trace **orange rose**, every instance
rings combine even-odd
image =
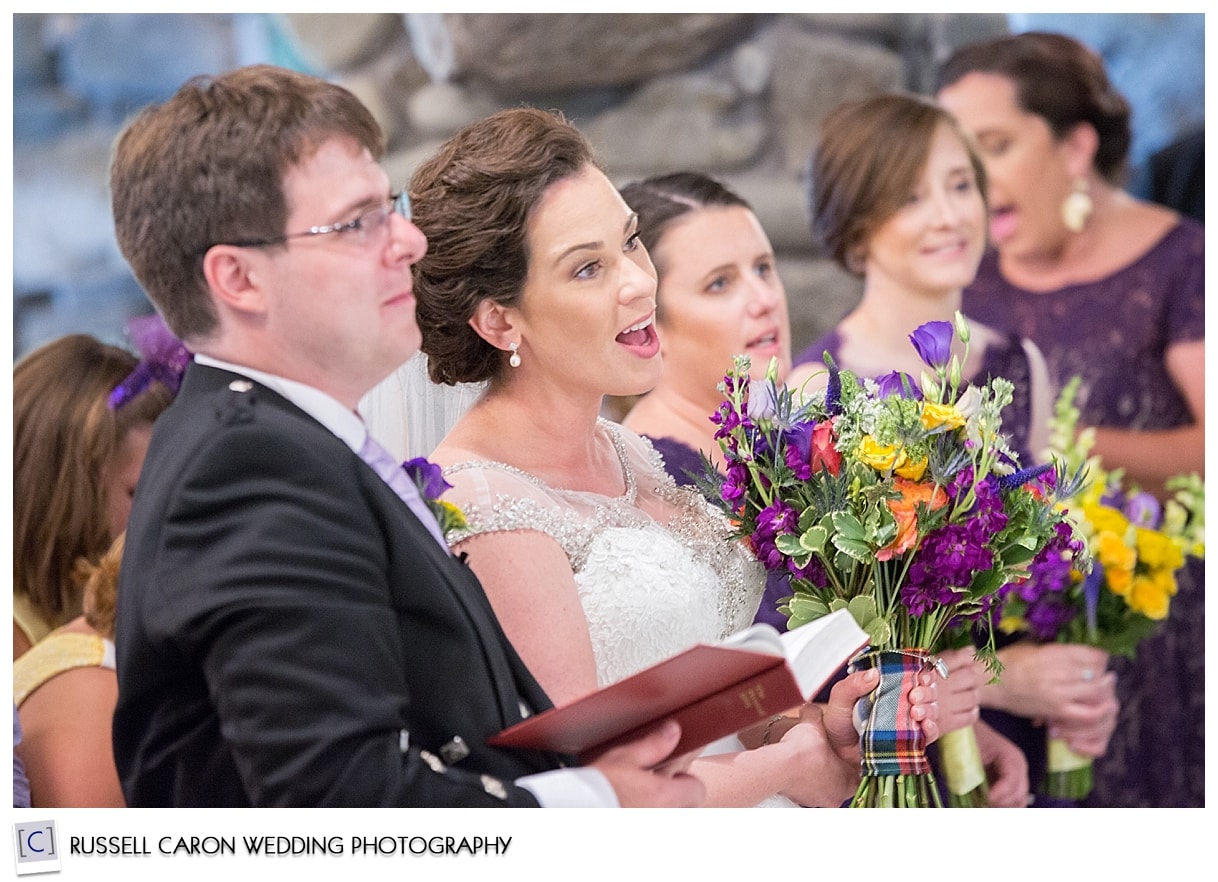
[[[918,538],[918,529],[916,511],[919,503],[925,503],[932,511],[948,503],[948,497],[942,487],[932,482],[917,482],[898,477],[894,481],[894,488],[901,494],[899,499],[888,499],[887,504],[896,521],[898,529],[896,538],[885,547],[877,551],[876,558],[881,561],[888,560],[909,550],[915,545]]]

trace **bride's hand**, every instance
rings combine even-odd
[[[841,756],[832,746],[823,721],[822,706],[810,703],[801,707],[798,721],[791,718],[779,741],[782,745],[794,747],[800,760],[799,766],[793,769],[792,783],[780,793],[801,806],[838,807],[853,795],[859,783],[859,764]]]
[[[875,668],[852,673],[831,687],[829,703],[824,707],[824,725],[832,746],[839,756],[860,762],[859,736],[853,722],[853,708],[857,701],[876,687],[879,681],[879,673]],[[933,670],[918,674],[918,684],[910,691],[911,717],[920,723],[928,745],[939,738],[941,730],[938,722],[940,711],[937,701],[937,675]]]

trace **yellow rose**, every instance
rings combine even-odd
[[[920,481],[924,475],[928,465],[928,458],[924,456],[915,461],[907,461],[894,470],[897,475],[913,481]]]
[[[860,443],[856,455],[860,461],[878,471],[885,471],[903,465],[905,461],[905,456],[903,448],[899,448],[895,445],[882,445],[869,435],[865,435]]]
[[[1168,595],[1173,596],[1177,593],[1178,587],[1174,570],[1156,570],[1149,574],[1149,576],[1159,590]]]
[[[1176,542],[1159,531],[1136,527],[1137,546],[1138,556],[1142,563],[1154,569],[1163,568],[1173,570],[1183,567],[1184,559],[1179,546]]]
[[[1095,545],[1095,555],[1107,569],[1119,569],[1132,570],[1137,562],[1137,555],[1135,550],[1126,545],[1122,534],[1110,531],[1102,531],[1097,534]]]
[[[941,427],[945,427],[949,429],[954,429],[964,425],[966,421],[965,417],[955,405],[925,402],[920,417],[923,425],[926,429],[931,430]]]
[[[1170,604],[1170,595],[1161,589],[1153,579],[1140,576],[1133,579],[1127,599],[1128,604],[1133,611],[1140,613],[1153,620],[1161,620],[1167,617]]]
[[[1105,568],[1105,576],[1109,590],[1116,595],[1123,597],[1127,597],[1130,591],[1133,573],[1131,569],[1111,568]]]
[[[1086,506],[1085,515],[1096,533],[1108,532],[1123,535],[1129,527],[1129,522],[1121,512],[1108,506],[1100,505]]]

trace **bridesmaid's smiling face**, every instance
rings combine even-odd
[[[941,122],[936,128],[922,172],[903,206],[876,227],[867,242],[865,268],[868,285],[880,283],[932,296],[961,289],[973,281],[986,244],[986,208],[966,146],[950,126]]]
[[[553,183],[532,212],[527,227],[528,270],[513,322],[520,336],[520,366],[511,370],[515,374],[536,376],[563,389],[597,395],[636,395],[650,390],[658,381],[662,367],[655,323],[656,271],[638,236],[638,219],[606,176],[589,165],[578,174]]]

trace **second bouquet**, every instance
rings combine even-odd
[[[951,354],[953,339],[959,339],[967,356],[969,327],[958,313],[955,322],[930,322],[909,337],[926,367],[919,379],[895,372],[872,380],[841,371],[826,356],[827,386],[806,396],[777,384],[772,371],[765,381],[750,381],[748,359],[738,358],[723,383],[724,402],[713,416],[726,467],[723,477],[711,475],[713,495],[738,525],[738,532],[768,569],[790,572],[793,594],[781,606],[792,627],[846,607],[871,637],[871,649],[852,664],[879,667],[882,677],[874,693],[856,707],[863,775],[852,806],[936,806],[941,804],[920,725],[909,718],[908,693],[918,673],[936,665],[946,636],[982,623],[979,633],[992,633],[990,618],[1039,554],[1062,545],[1075,529],[1056,500],[1075,491],[1052,463],[1023,469],[1001,430],[1001,411],[1012,399],[1013,386],[1001,377],[976,386],[961,380],[961,357]],[[977,650],[996,676],[999,668],[991,642]]]

